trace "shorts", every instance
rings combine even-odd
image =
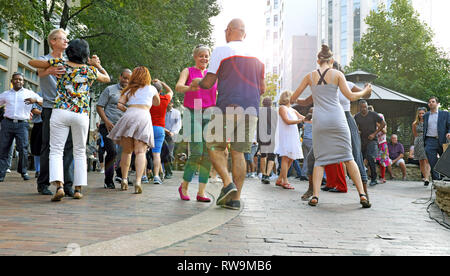
[[[206,136],[207,148],[213,151],[224,151],[230,143],[231,150],[234,151],[244,153],[251,153],[252,147],[256,132],[258,119],[256,116],[248,115],[235,115],[237,114],[219,115],[212,115],[212,119],[208,124]]]
[[[152,153],[161,153],[162,148],[164,140],[165,140],[165,131],[163,127],[157,126],[153,126],[154,138],[155,146],[156,147],[152,148]]]
[[[396,166],[400,166],[401,163],[405,164],[404,158],[403,160],[402,158],[398,160],[395,164]]]
[[[256,144],[252,144],[251,149],[251,151],[249,152],[245,152],[244,155],[246,161],[248,161],[252,162],[252,161],[256,154],[258,149],[258,145]]]

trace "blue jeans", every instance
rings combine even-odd
[[[23,162],[19,162],[21,166],[17,171],[23,175],[27,173],[28,157],[28,123],[26,122],[15,123],[5,118],[1,123],[2,125],[0,135],[0,177],[5,177],[6,171],[8,168],[8,161],[10,150],[12,144],[14,139],[16,140],[16,146],[19,153],[19,158]]]
[[[288,175],[291,175],[292,173],[292,169],[295,169],[296,172],[298,177],[299,177],[303,176],[301,166],[300,168],[299,162],[298,160],[294,160],[291,167],[289,168]]]
[[[426,137],[425,142],[425,151],[431,168],[432,176],[433,180],[439,180],[440,178],[439,174],[435,172],[434,173],[434,168],[437,162],[438,162],[438,158],[437,155],[442,156],[443,152],[443,148],[439,143],[438,139],[429,137]]]

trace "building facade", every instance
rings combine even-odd
[[[0,29],[0,93],[10,89],[10,82],[13,72],[20,72],[24,74],[25,83],[25,87],[34,91],[35,92],[39,92],[39,80],[36,69],[28,65],[29,61],[43,55],[44,53],[44,49],[43,40],[34,32],[29,32],[28,37],[16,42],[11,42],[6,28]]]
[[[365,19],[372,11],[376,11],[381,3],[389,9],[394,0],[317,0],[318,22],[318,45],[325,44],[329,46],[333,52],[337,61],[341,63],[341,65],[345,66],[349,65],[353,56],[353,47],[355,42],[359,42],[368,29]],[[411,2],[415,9],[418,10],[422,20],[426,22],[431,20],[431,0],[413,0]]]
[[[295,90],[300,83],[304,75],[315,68],[315,62],[311,61],[311,56],[314,57],[317,53],[317,6],[315,1],[305,0],[266,0],[265,19],[265,27],[266,33],[265,37],[264,50],[266,70],[267,73],[277,75],[279,78],[278,93],[287,90]]]

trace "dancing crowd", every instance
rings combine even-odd
[[[375,112],[364,99],[370,97],[373,87],[367,83],[363,89],[346,80],[340,65],[334,60],[332,51],[324,44],[318,55],[318,69],[306,75],[296,91],[285,91],[280,96],[277,109],[270,98],[260,99],[266,90],[264,65],[245,45],[245,23],[239,19],[233,19],[225,31],[227,44],[212,51],[205,45],[198,45],[193,51],[194,66],[182,70],[174,90],[184,96],[183,113],[174,108],[174,91],[163,81],[152,79],[149,69],[143,66],[122,70],[118,83],[107,87],[98,98],[96,110],[101,119],[98,129],[99,158],[103,166],[105,189],[115,189],[114,179],[120,181],[120,190],[127,191],[132,184],[136,195],[143,193],[143,184],[148,182],[147,170],[152,169],[153,184],[160,184],[172,175],[171,161],[177,141],[187,141],[189,146],[182,182],[178,189],[180,200],[189,201],[189,186],[198,172],[199,185],[196,200],[200,202],[211,202],[206,193],[207,182],[219,180],[224,184],[215,204],[225,208],[239,210],[241,205],[241,194],[246,177],[256,178],[259,170],[261,183],[270,184],[274,180],[276,186],[291,190],[295,189],[288,177],[295,170],[299,180],[309,180],[309,187],[302,199],[317,207],[320,191],[347,192],[346,174],[350,176],[358,194],[359,201],[363,208],[371,208],[367,185],[378,185],[377,163],[380,169],[380,181],[384,184],[386,169],[392,175],[392,165],[399,166],[406,178],[405,152],[396,135],[392,135],[388,144],[386,122],[383,115]],[[80,38],[69,41],[64,29],[56,29],[47,36],[51,53],[28,63],[38,69],[42,93],[38,94],[24,87],[24,76],[20,73],[12,74],[12,89],[0,94],[0,105],[5,105],[0,135],[0,183],[5,180],[14,139],[20,158],[18,169],[24,180],[30,180],[28,173],[28,121],[32,113],[31,151],[34,156],[38,193],[52,196],[51,201],[60,201],[66,196],[83,199],[82,188],[88,185],[86,148],[89,133],[90,89],[95,81],[109,83],[111,79],[96,55],[91,57],[88,43]],[[432,170],[443,153],[443,146],[450,137],[450,119],[448,111],[439,111],[439,100],[433,96],[429,101],[430,112],[420,107],[413,126],[414,140],[414,156],[419,162],[425,185],[440,176]],[[350,111],[351,102],[358,101],[360,112],[353,117]],[[131,182],[128,176],[132,162],[136,173],[135,183]],[[309,86],[313,95],[306,99],[298,99]],[[308,112],[302,115],[299,109],[311,107]],[[55,192],[49,191],[50,184],[55,186]]]

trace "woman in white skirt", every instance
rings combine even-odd
[[[108,136],[112,140],[117,144],[121,144],[122,152],[120,165],[122,172],[122,179],[121,187],[122,191],[128,190],[128,173],[131,161],[131,157],[134,150],[135,156],[136,175],[135,194],[142,194],[141,180],[145,169],[146,163],[146,153],[149,147],[154,148],[154,139],[152,121],[151,116],[149,111],[153,105],[160,106],[160,99],[157,90],[151,84],[151,78],[149,70],[145,67],[139,67],[134,69],[128,85],[123,91],[117,107],[125,113],[112,130]]]
[[[288,179],[287,177],[288,171],[294,160],[303,159],[303,155],[298,127],[297,125],[303,122],[304,117],[291,107],[290,103],[290,99],[292,95],[292,92],[286,91],[281,94],[279,102],[279,111],[278,124],[276,132],[276,140],[275,153],[280,155],[282,159],[281,169],[279,177],[276,183],[277,186],[281,186],[285,189],[294,189],[294,187],[288,183]]]

